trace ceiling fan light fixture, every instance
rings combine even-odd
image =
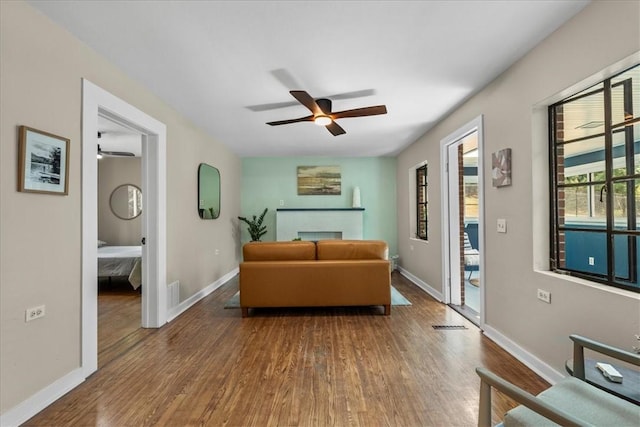
[[[332,119],[328,116],[324,115],[319,115],[314,118],[314,123],[319,126],[326,126],[332,123]]]

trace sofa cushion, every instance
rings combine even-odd
[[[249,242],[243,246],[243,257],[244,261],[285,261],[312,260],[316,260],[316,247],[314,243],[309,241],[286,241],[284,242]]]
[[[386,242],[377,240],[323,240],[317,242],[317,260],[368,260],[377,259],[388,260],[388,248]]]

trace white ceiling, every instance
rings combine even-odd
[[[581,0],[519,1],[113,1],[33,1],[29,2],[63,26],[240,156],[371,156],[394,155],[413,142],[456,106],[487,84],[589,3]],[[305,90],[315,97],[372,89],[374,95],[334,101],[333,111],[383,104],[387,105],[387,115],[342,119],[338,122],[348,133],[337,137],[310,122],[271,127],[264,122],[307,116],[310,112],[300,104],[261,112],[246,108],[257,105],[295,101],[287,91],[294,89]]]

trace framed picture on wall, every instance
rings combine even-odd
[[[69,139],[25,126],[19,126],[19,144],[18,191],[62,195],[68,195],[69,152],[70,144]]]
[[[511,185],[511,148],[507,148],[498,151],[492,154],[492,183],[493,187],[502,187]]]
[[[297,171],[297,191],[298,195],[341,195],[341,175],[340,166],[298,166]]]

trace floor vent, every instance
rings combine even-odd
[[[468,329],[466,326],[462,325],[432,325],[433,328],[437,330],[459,330]]]

